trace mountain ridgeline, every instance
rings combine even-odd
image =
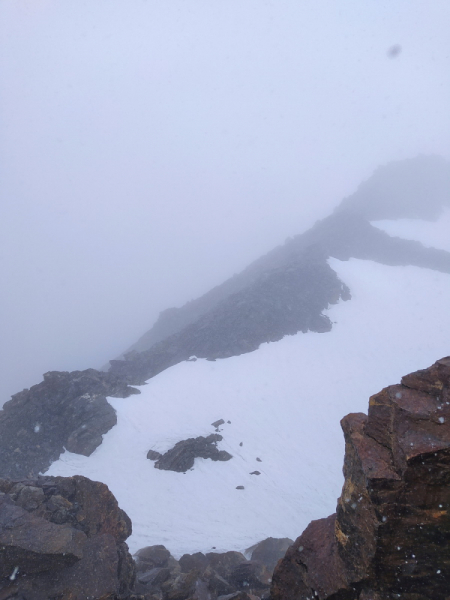
[[[44,381],[13,396],[0,413],[0,476],[15,478],[36,476],[58,458],[65,448],[89,456],[101,442],[102,436],[116,423],[114,410],[107,403],[106,396],[126,397],[139,391],[128,386],[139,385],[166,369],[193,356],[215,360],[254,351],[264,342],[275,342],[287,335],[310,331],[327,333],[333,325],[324,312],[331,304],[351,300],[351,291],[326,262],[330,256],[344,261],[353,258],[375,261],[387,265],[410,265],[450,273],[450,252],[425,247],[419,242],[392,237],[372,225],[370,219],[417,218],[435,219],[450,202],[450,165],[441,158],[420,156],[414,159],[392,163],[379,168],[353,195],[343,200],[333,213],[304,233],[289,240],[256,261],[239,274],[182,307],[164,310],[151,330],[146,333],[122,356],[112,361],[108,373],[91,369],[82,372],[64,373],[52,372],[44,375]]]
[[[112,360],[110,370],[136,385],[192,355],[213,359],[236,355],[254,350],[263,342],[276,341],[287,335],[303,331],[325,332],[331,330],[331,322],[322,312],[332,303],[350,299],[352,293],[343,282],[339,282],[326,260],[331,257],[343,260],[354,258],[369,260],[392,266],[410,265],[450,273],[450,254],[443,250],[425,247],[419,242],[392,237],[372,225],[370,220],[408,218],[436,219],[445,207],[450,205],[450,164],[438,157],[420,156],[414,159],[394,162],[380,168],[351,195],[343,200],[331,215],[318,222],[309,230],[291,239],[254,262],[239,274],[180,308],[172,308],[163,312],[153,327],[147,332],[117,360]]]

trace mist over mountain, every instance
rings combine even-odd
[[[269,2],[229,0],[225,3],[190,2],[159,3],[153,0],[44,1],[4,0],[0,4],[0,181],[0,268],[2,275],[0,323],[0,404],[18,390],[34,385],[46,371],[98,368],[119,355],[155,324],[160,312],[201,297],[289,238],[309,230],[315,222],[330,215],[342,198],[348,197],[381,165],[423,154],[450,158],[449,3],[445,1],[400,0],[361,4],[358,0]]]
[[[135,384],[141,383],[161,370],[193,355],[205,358],[221,358],[254,350],[263,342],[280,340],[284,335],[309,331],[329,331],[332,323],[321,313],[329,304],[352,297],[347,286],[335,280],[326,260],[331,257],[341,260],[356,258],[375,261],[388,265],[413,265],[450,273],[450,254],[444,250],[425,247],[417,241],[393,238],[372,225],[370,219],[437,218],[450,203],[450,163],[439,157],[421,157],[392,163],[380,168],[349,197],[342,201],[333,214],[318,222],[309,231],[294,237],[253,263],[242,272],[206,294],[178,309],[172,308],[162,313],[152,329],[143,335],[125,354],[124,359],[111,361],[111,370]]]

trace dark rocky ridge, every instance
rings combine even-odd
[[[169,367],[194,355],[200,358],[218,359],[256,350],[262,342],[279,341],[283,336],[309,330],[320,332],[331,330],[331,321],[321,313],[331,304],[350,297],[349,291],[327,264],[314,256],[299,261],[293,261],[281,269],[275,269],[261,276],[256,282],[231,296],[183,330],[156,344],[146,352],[128,354],[125,361],[111,361],[110,372],[130,383],[138,385]]]
[[[84,371],[66,372],[49,372],[44,375],[44,381],[13,396],[0,413],[0,476],[8,478],[36,477],[40,472],[44,472],[58,458],[65,448],[72,452],[88,456],[102,443],[102,436],[116,424],[116,413],[106,399],[107,396],[126,397],[139,391],[130,387],[113,374],[89,369]]]
[[[401,385],[390,386],[370,398],[368,417],[361,413],[347,415],[341,422],[346,442],[344,465],[345,482],[335,515],[312,522],[290,548],[275,570],[271,593],[272,600],[305,600],[313,598],[340,600],[447,600],[450,593],[450,357],[437,361],[431,368],[404,376]]]
[[[124,540],[131,534],[131,523],[128,517],[118,506],[114,497],[105,485],[79,476],[69,478],[55,477],[43,477],[33,480],[18,481],[0,480],[0,599],[13,598],[24,600],[46,600],[53,598],[63,600],[82,600],[91,599],[114,600],[130,598],[135,575],[135,565]]]
[[[445,206],[450,206],[450,165],[442,158],[430,156],[420,156],[414,159],[391,163],[378,169],[353,195],[343,200],[332,215],[316,223],[310,230],[289,240],[253,263],[243,271],[201,297],[177,309],[163,311],[152,329],[145,334],[118,360],[112,360],[110,370],[132,383],[138,384],[193,354],[199,357],[218,358],[231,356],[254,350],[263,342],[279,340],[284,335],[305,331],[328,331],[332,326],[321,313],[334,301],[334,283],[326,262],[329,257],[345,260],[357,258],[394,266],[411,265],[450,273],[450,252],[427,247],[418,242],[392,237],[370,224],[369,219],[396,218],[406,217],[432,219],[437,217]],[[296,315],[285,321],[286,314],[294,302],[298,310]],[[312,298],[319,289],[322,293],[321,302],[313,302]],[[350,297],[344,286],[342,297]]]
[[[351,292],[325,261],[330,257],[346,260],[356,258],[373,261],[392,266],[411,265],[450,273],[450,253],[443,250],[423,247],[419,242],[392,237],[373,226],[361,216],[342,211],[319,222],[312,229],[265,257],[265,265],[270,268],[241,290],[228,296],[181,330],[141,352],[132,351],[122,360],[112,360],[110,371],[137,385],[167,368],[193,355],[206,358],[223,358],[255,350],[263,342],[279,340],[286,335],[309,331],[325,332],[331,330],[331,321],[322,313],[329,305],[351,297]],[[190,306],[178,310],[186,312]]]
[[[181,308],[170,308],[163,312],[152,328],[141,337],[121,358],[131,351],[141,352],[147,350],[157,343],[181,331],[217,306],[229,297],[256,282],[263,274],[275,269],[282,269],[293,260],[299,260],[312,246],[325,259],[331,256],[345,260],[351,257],[365,258],[390,265],[415,265],[450,272],[449,253],[424,248],[421,244],[393,238],[370,226],[369,220],[382,219],[411,218],[437,219],[444,206],[450,206],[450,164],[438,156],[419,156],[413,159],[393,162],[378,168],[370,178],[359,186],[355,193],[342,201],[331,216],[319,222],[310,230],[293,238],[254,262],[241,272],[199,298],[189,302]]]

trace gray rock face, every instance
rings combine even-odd
[[[116,415],[114,410],[106,400],[106,396],[126,397],[139,391],[129,387],[114,375],[90,369],[85,371],[45,373],[43,382],[13,396],[0,413],[0,476],[13,478],[34,477],[43,472],[58,458],[65,448],[71,452],[88,456],[101,444],[103,435],[116,424]]]
[[[212,434],[206,437],[200,436],[196,438],[191,438],[179,442],[171,449],[157,459],[154,466],[159,469],[164,470],[171,470],[177,472],[185,472],[193,467],[195,458],[208,458],[214,461],[229,461],[233,456],[226,451],[217,449],[217,442],[223,439],[221,435],[217,434]]]

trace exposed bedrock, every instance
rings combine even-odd
[[[432,367],[403,377],[401,385],[390,386],[370,398],[368,417],[361,413],[347,415],[341,422],[346,442],[344,465],[345,484],[334,515],[312,522],[290,548],[275,570],[271,593],[273,600],[305,600],[313,598],[343,600],[376,600],[400,598],[407,600],[446,600],[450,595],[450,356],[436,362]]]
[[[80,476],[70,478],[54,477],[40,477],[34,480],[15,481],[0,479],[0,598],[15,598],[23,600],[47,600],[51,598],[62,600],[80,600],[93,599],[112,600],[129,598],[134,581],[135,565],[124,540],[131,534],[131,523],[128,517],[118,506],[117,502],[107,486]]]
[[[5,403],[0,413],[0,477],[11,478],[36,477],[40,472],[45,472],[64,450],[88,456],[102,443],[102,435],[108,432],[116,423],[116,413],[107,401],[106,396],[126,397],[139,391],[129,387],[113,374],[88,369],[84,371],[46,373],[42,382],[13,396],[9,402]]]
[[[150,449],[146,457],[156,461],[154,467],[161,470],[169,470],[177,472],[185,472],[194,466],[195,458],[199,458],[210,459],[214,461],[229,461],[233,456],[226,451],[217,449],[217,443],[223,439],[221,435],[217,434],[212,434],[206,437],[200,436],[196,438],[190,438],[177,443],[163,455]]]
[[[244,289],[231,295],[191,324],[145,351],[128,353],[125,360],[112,360],[110,372],[137,386],[167,368],[195,355],[202,358],[225,358],[256,350],[261,343],[280,340],[286,335],[309,331],[324,332],[331,330],[331,321],[322,312],[331,305],[350,298],[350,292],[320,255],[315,250],[300,260],[293,260],[283,267],[263,274]]]
[[[165,547],[160,545],[143,548],[135,554],[137,574],[135,588],[135,592],[149,598],[167,600],[232,600],[254,600],[268,597],[270,583],[274,565],[283,555],[292,540],[268,538],[245,551],[252,558],[248,561],[242,553],[233,551],[222,553],[211,552],[204,554],[200,552],[183,555],[177,562]]]

